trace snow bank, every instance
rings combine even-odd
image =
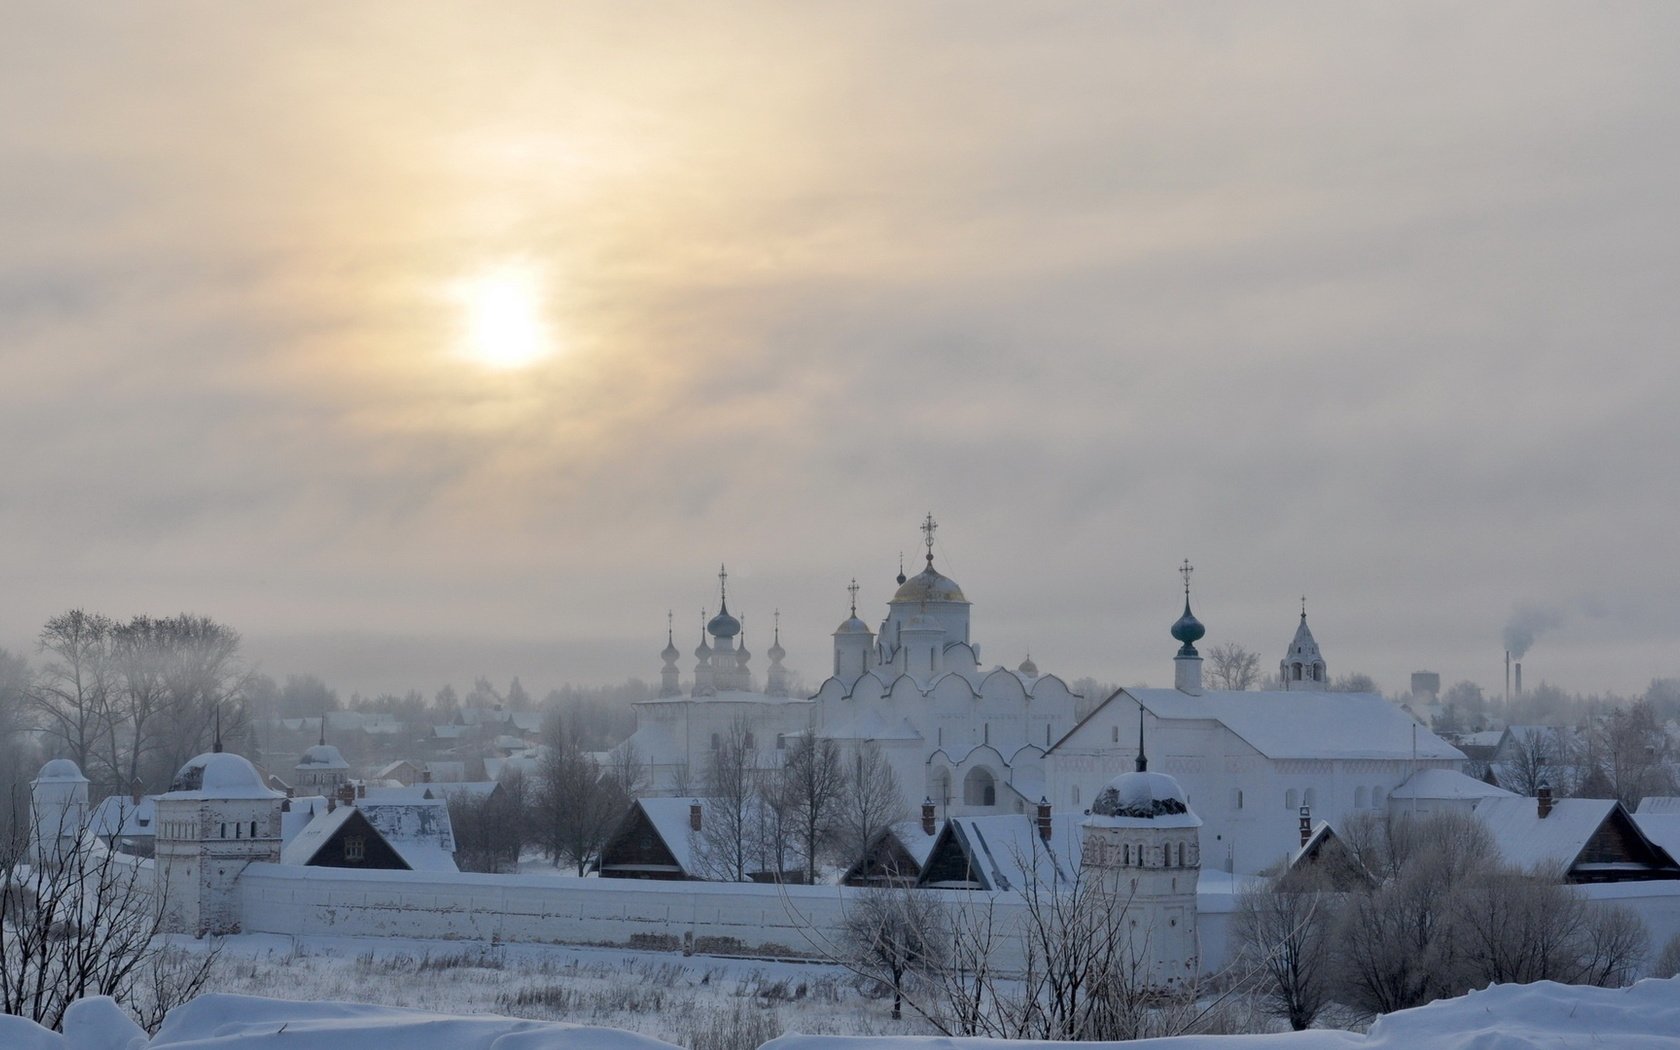
[[[255,997],[217,994],[202,996],[171,1012],[148,1050],[190,1046],[195,1050],[375,1050],[397,1046],[407,1050],[672,1050],[671,1044],[615,1029],[489,1016],[454,1016],[394,1008],[337,1002],[291,1002]]]
[[[148,1041],[145,1031],[110,997],[100,996],[78,1000],[65,1011],[62,1034],[50,1031],[20,1017],[0,1015],[0,1048],[7,1050],[145,1050]]]
[[[1504,985],[1380,1018],[1366,1035],[1331,1030],[1240,1036],[1192,1036],[1134,1042],[1078,1044],[1095,1050],[1422,1050],[1535,1050],[1591,1046],[1595,1050],[1672,1050],[1680,1041],[1680,978],[1642,981],[1625,989],[1586,988],[1543,982],[1530,985]],[[895,1037],[881,1038],[787,1035],[766,1044],[762,1050],[1001,1050],[1005,1047],[1068,1047],[1065,1043],[1012,1042],[936,1037]]]

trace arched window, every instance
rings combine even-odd
[[[254,819],[251,823],[250,833],[250,837],[254,838],[257,837],[257,823]]]
[[[718,733],[715,732],[711,734],[710,742],[711,749],[715,751],[720,749],[720,737]]]
[[[243,837],[243,825],[237,821],[234,826],[235,828],[235,838],[239,839]]]
[[[1183,842],[1177,843],[1177,866],[1181,868],[1185,866],[1185,846]]]
[[[220,824],[220,837],[224,839],[228,836],[226,834],[227,830],[227,824],[224,822]]]
[[[1368,807],[1369,799],[1369,790],[1364,786],[1360,786],[1356,788],[1354,805],[1357,808],[1363,809]]]
[[[755,749],[755,741],[753,733],[751,731],[747,731],[744,736],[744,746],[748,749]]]
[[[1123,864],[1127,866],[1131,865],[1131,848],[1129,843],[1123,845]]]
[[[989,745],[989,722],[983,722],[983,744]]]
[[[1295,662],[1292,666],[1292,679],[1300,682],[1303,678],[1303,665],[1299,662]]]
[[[1074,785],[1071,790],[1071,801],[1074,806],[1078,806],[1081,800],[1081,795],[1080,788],[1076,785]]]
[[[1292,788],[1286,791],[1284,800],[1286,809],[1292,811],[1298,808],[1299,804],[1298,797],[1298,792]]]
[[[995,778],[986,768],[976,767],[966,775],[964,785],[964,805],[988,807],[995,805],[996,795]]]
[[[1243,791],[1239,788],[1233,788],[1231,794],[1231,808],[1238,810],[1243,809]]]
[[[1371,802],[1372,808],[1381,808],[1385,801],[1385,792],[1380,786],[1373,788]]]
[[[1312,679],[1315,681],[1322,681],[1324,669],[1322,664],[1314,663],[1312,670]]]
[[[1316,790],[1313,788],[1307,788],[1304,793],[1302,804],[1310,809],[1316,808]]]
[[[1115,743],[1119,743],[1119,734],[1120,730],[1118,725],[1111,726],[1111,741]]]

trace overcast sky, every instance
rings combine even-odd
[[[1333,675],[1362,670],[1393,692],[1418,668],[1500,686],[1503,627],[1519,606],[1551,613],[1526,672],[1576,691],[1630,691],[1680,671],[1680,353],[1680,4],[636,4],[11,4],[0,56],[0,643],[24,649],[45,617],[75,605],[121,616],[194,610],[236,625],[265,671],[320,673],[346,693],[522,677],[528,688],[657,676],[668,608],[687,653],[724,561],[761,671],[774,607],[792,666],[817,685],[855,574],[862,614],[880,619],[902,549],[914,570],[923,513],[939,518],[938,563],[971,598],[982,659],[1122,682],[1170,683],[1180,559],[1190,557],[1207,636],[1281,657],[1303,593]],[[527,368],[492,369],[467,354],[462,288],[511,268],[535,277],[552,354]]]

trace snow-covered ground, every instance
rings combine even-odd
[[[671,1044],[626,1032],[488,1016],[464,1016],[340,1002],[294,1002],[241,996],[207,995],[175,1010],[151,1042],[109,999],[85,1000],[71,1009],[62,1035],[44,1031],[21,1019],[0,1017],[0,1045],[9,1050],[353,1050],[666,1050]],[[1502,986],[1380,1018],[1366,1034],[1329,1030],[1262,1035],[1194,1036],[1129,1043],[1084,1044],[1100,1050],[1130,1050],[1137,1047],[1175,1050],[1532,1050],[1592,1047],[1601,1050],[1672,1050],[1680,1041],[1680,978],[1643,981],[1628,989],[1602,989],[1542,983],[1525,986]],[[893,1035],[869,1037],[786,1035],[766,1043],[763,1050],[998,1050],[1062,1045]]]
[[[752,1046],[786,1032],[866,1034],[911,1034],[929,1031],[916,1020],[891,1021],[888,1000],[865,996],[844,969],[826,965],[697,956],[687,958],[676,952],[379,938],[290,938],[273,934],[223,937],[219,965],[208,991],[304,1000],[345,1000],[458,1014],[490,1014],[616,1027],[688,1046],[718,1046],[713,1033],[740,1032],[759,1036]],[[175,943],[202,951],[203,942],[178,937]]]

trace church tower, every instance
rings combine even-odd
[[[929,512],[921,526],[926,547],[925,568],[915,576],[901,582],[889,604],[889,612],[880,629],[876,662],[917,678],[924,685],[944,670],[971,669],[978,665],[979,647],[970,640],[971,605],[957,583],[934,568],[933,545],[938,524]]]
[[[1300,619],[1293,638],[1285,655],[1279,666],[1280,681],[1286,691],[1326,691],[1328,687],[1327,667],[1318,645],[1307,623],[1306,614],[1306,598],[1302,596]]]
[[[661,672],[661,687],[659,695],[664,698],[680,695],[679,674],[677,663],[681,652],[674,646],[674,620],[672,612],[668,610],[668,636],[667,645],[660,654],[664,665]]]
[[[713,676],[712,651],[706,640],[706,614],[701,610],[701,632],[700,641],[694,652],[696,663],[691,695],[697,697],[715,695]]]
[[[1205,635],[1205,628],[1193,614],[1190,605],[1190,579],[1194,569],[1186,558],[1179,571],[1183,579],[1185,601],[1183,613],[1171,628],[1172,637],[1182,644],[1174,660],[1175,688],[1190,695],[1200,695],[1202,691],[1202,660],[1194,644]]]
[[[850,616],[834,631],[834,676],[842,681],[849,689],[853,683],[874,665],[874,636],[867,625],[857,615],[856,601],[859,588],[854,577],[848,588],[851,598]]]
[[[773,697],[787,697],[789,693],[787,674],[782,662],[785,657],[785,650],[779,641],[779,608],[774,613],[773,643],[766,652],[770,662],[766,676],[766,694]]]

